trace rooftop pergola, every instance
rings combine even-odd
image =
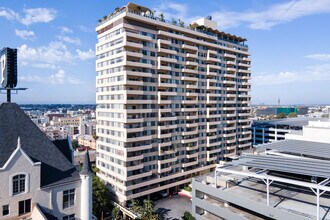
[[[316,158],[330,161],[330,144],[326,143],[321,143],[317,142],[307,141],[294,140],[286,139],[286,140],[260,145],[259,144],[258,149],[262,149],[265,150],[265,154],[273,154],[271,155],[279,154],[283,154],[283,156],[287,156],[288,157],[293,156],[297,156],[309,158]],[[290,155],[285,155],[288,154]]]
[[[330,161],[314,159],[296,158],[280,156],[260,155],[243,155],[237,160],[232,162],[228,165],[217,167],[215,171],[215,187],[217,187],[217,178],[223,174],[234,174],[242,176],[260,179],[265,183],[267,196],[267,206],[270,206],[270,185],[274,182],[289,184],[302,187],[310,188],[316,196],[316,204],[317,208],[316,213],[317,219],[320,219],[320,196],[326,192],[330,192],[330,187],[326,185],[330,182]],[[308,182],[294,179],[289,177],[288,174],[294,175],[298,174],[307,176],[311,176],[311,182]],[[286,173],[288,177],[281,177],[269,174],[269,171],[272,171]],[[234,168],[239,166],[247,168],[258,168],[256,169],[247,169],[239,170]],[[318,178],[323,180],[318,182]]]

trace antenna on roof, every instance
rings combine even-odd
[[[15,91],[14,95],[18,93],[18,90],[25,90],[28,88],[15,88],[17,85],[17,49],[14,49],[6,47],[1,50],[0,51],[0,72],[0,90],[2,94],[8,94],[7,95],[7,102],[10,103],[11,101],[11,97],[12,91]],[[4,93],[2,93],[2,91],[7,91]]]

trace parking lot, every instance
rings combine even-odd
[[[173,220],[177,219],[181,220],[183,215],[185,211],[192,212],[192,206],[191,202],[189,198],[177,195],[172,196],[168,197],[156,201],[155,210],[160,214],[161,218],[161,219],[168,220]]]

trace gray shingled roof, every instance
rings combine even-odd
[[[91,164],[90,165],[89,151],[87,150],[85,154],[85,156],[81,171],[80,170],[80,174],[83,174],[84,175],[92,173]]]
[[[30,119],[19,107],[16,103],[3,103],[0,107],[0,168],[4,165],[11,155],[17,146],[17,140],[20,136],[21,143],[21,147],[34,162],[41,162],[41,173],[40,186],[43,187],[66,182],[78,180],[80,179],[78,171],[49,139]]]

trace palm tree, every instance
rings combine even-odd
[[[144,200],[143,203],[143,208],[142,212],[141,219],[150,220],[157,220],[157,216],[158,217],[156,213],[155,213],[153,209],[154,209],[154,202],[150,200]]]
[[[112,217],[116,220],[121,220],[122,219],[121,212],[120,208],[117,206],[113,208],[112,213]]]
[[[140,213],[142,208],[141,209],[140,202],[137,200],[132,200],[132,211],[137,214]]]

